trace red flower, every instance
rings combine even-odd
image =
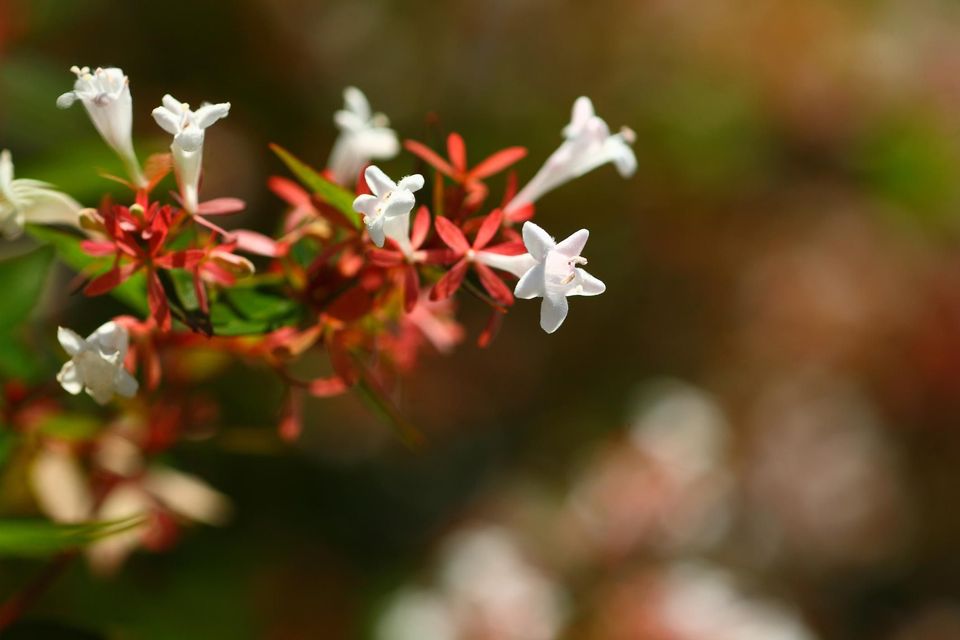
[[[510,305],[513,301],[513,295],[508,286],[483,262],[485,253],[503,253],[512,248],[512,242],[509,246],[501,245],[486,247],[500,229],[503,217],[499,208],[484,218],[471,246],[461,229],[449,220],[438,216],[435,221],[435,227],[442,240],[459,260],[434,286],[430,299],[439,300],[450,297],[460,287],[468,267],[472,264],[483,286],[492,298],[503,305]]]
[[[415,264],[438,263],[442,262],[447,252],[442,250],[420,250],[430,229],[430,215],[428,209],[421,205],[414,219],[410,241],[410,248],[408,252],[404,252],[394,240],[389,239],[388,243],[393,248],[387,249],[369,248],[368,255],[371,262],[375,265],[386,268],[401,267],[403,271],[404,308],[408,313],[412,311],[416,305],[420,289],[420,278]]]
[[[151,315],[162,330],[169,330],[171,323],[170,308],[160,279],[157,273],[159,269],[184,269],[193,271],[207,255],[202,249],[165,250],[164,244],[174,221],[174,211],[170,206],[153,203],[145,207],[142,201],[131,207],[113,205],[100,212],[97,221],[108,236],[109,240],[88,240],[81,243],[82,248],[90,255],[99,257],[113,255],[115,259],[113,268],[90,281],[83,292],[94,297],[108,292],[142,269],[146,270],[148,299]]]
[[[471,169],[467,169],[467,155],[463,138],[457,133],[451,133],[447,140],[449,162],[425,145],[416,141],[408,140],[404,142],[405,148],[444,174],[463,186],[467,194],[465,203],[472,206],[477,205],[486,197],[488,190],[482,180],[503,170],[526,156],[526,149],[518,146],[506,148],[489,156]]]

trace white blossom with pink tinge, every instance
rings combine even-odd
[[[623,178],[630,177],[635,172],[637,164],[636,157],[630,145],[635,141],[635,133],[625,126],[618,134],[611,134],[607,123],[596,115],[591,100],[585,96],[575,100],[570,123],[563,130],[564,142],[548,159],[538,172],[514,197],[504,208],[504,213],[509,214],[534,202],[548,192],[607,163],[613,163]]]
[[[605,292],[605,284],[578,266],[588,262],[581,254],[589,236],[588,230],[582,229],[558,243],[542,228],[529,221],[524,223],[522,231],[523,240],[529,254],[537,263],[519,279],[513,295],[524,300],[542,296],[540,326],[547,334],[556,331],[564,321],[568,313],[567,296],[594,296]]]

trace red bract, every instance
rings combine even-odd
[[[403,143],[406,149],[464,187],[466,194],[465,203],[470,206],[478,205],[486,197],[488,190],[482,180],[503,170],[525,157],[527,152],[525,148],[517,146],[504,149],[489,156],[471,169],[467,169],[467,155],[463,138],[457,133],[451,133],[447,140],[447,146],[449,161],[445,160],[427,146],[417,141],[408,140]]]
[[[84,291],[87,295],[94,296],[109,292],[141,269],[146,271],[148,301],[151,314],[161,329],[168,330],[171,325],[170,308],[160,279],[157,273],[159,269],[179,269],[194,270],[205,257],[205,251],[198,249],[167,250],[163,245],[174,222],[174,211],[169,205],[139,203],[131,207],[111,205],[98,215],[97,221],[109,239],[84,241],[81,246],[88,254],[98,257],[113,255],[115,259],[113,268],[90,281]]]
[[[484,218],[471,246],[462,230],[448,219],[441,217],[436,218],[435,227],[442,240],[452,251],[454,256],[460,258],[448,272],[435,284],[431,294],[431,299],[438,300],[450,297],[460,287],[468,267],[472,264],[483,286],[493,299],[506,306],[513,303],[513,294],[503,281],[495,274],[491,268],[476,259],[478,253],[484,250],[488,252],[497,253],[503,252],[504,245],[486,247],[500,229],[502,222],[502,213],[498,208]]]
[[[374,265],[386,268],[402,268],[402,283],[404,294],[404,307],[407,312],[411,312],[416,305],[420,289],[420,278],[415,264],[441,263],[444,259],[446,252],[441,250],[424,250],[420,249],[426,239],[430,226],[430,215],[428,209],[422,205],[415,216],[410,239],[410,248],[408,252],[404,252],[394,240],[388,240],[390,249],[382,249],[372,248],[368,249],[368,257]]]

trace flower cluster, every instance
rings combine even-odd
[[[0,154],[0,224],[7,237],[24,232],[54,247],[61,259],[76,271],[85,296],[112,295],[138,314],[112,317],[86,338],[62,326],[57,338],[69,358],[55,378],[69,395],[85,393],[103,407],[96,423],[112,426],[84,431],[83,447],[38,424],[77,419],[66,400],[25,398],[9,403],[9,422],[20,431],[43,431],[31,477],[38,504],[54,521],[139,519],[135,526],[93,549],[94,565],[111,570],[135,547],[162,548],[172,539],[173,524],[191,521],[222,523],[227,511],[225,498],[188,475],[153,464],[152,456],[173,446],[196,420],[186,408],[205,403],[180,363],[197,350],[254,363],[273,371],[286,390],[278,421],[280,437],[293,440],[300,433],[303,398],[335,396],[358,386],[395,423],[407,444],[416,444],[420,434],[406,423],[394,401],[395,380],[413,370],[424,347],[447,353],[466,333],[456,317],[455,293],[467,292],[489,306],[491,318],[478,341],[488,345],[515,299],[542,298],[540,326],[550,334],[568,317],[568,296],[598,296],[606,285],[583,269],[588,231],[583,228],[559,242],[533,221],[536,200],[552,188],[610,161],[626,176],[636,167],[627,131],[612,135],[587,98],[578,98],[562,144],[526,186],[518,190],[515,172],[509,175],[500,205],[488,206],[489,179],[511,168],[528,154],[522,146],[503,149],[469,168],[465,140],[455,132],[446,136],[447,160],[421,142],[401,142],[383,114],[373,113],[365,96],[355,87],[344,91],[345,108],[333,116],[340,133],[324,171],[316,171],[279,146],[272,148],[299,180],[271,177],[268,187],[288,205],[273,237],[245,229],[226,229],[211,219],[243,210],[244,202],[231,197],[201,198],[206,131],[230,113],[230,102],[193,107],[166,94],[151,116],[172,138],[169,153],[154,154],[141,166],[133,144],[134,113],[129,80],[120,68],[74,68],[75,86],[56,101],[62,109],[80,101],[100,135],[122,162],[131,196],[125,202],[105,197],[96,208],[85,208],[45,183],[14,178],[10,153]],[[406,148],[410,170],[434,169],[394,179],[370,161],[392,161]],[[300,362],[319,357],[329,363],[326,372],[304,374]],[[172,172],[178,187],[167,202],[160,187]],[[68,229],[40,228],[43,223],[72,227]]]

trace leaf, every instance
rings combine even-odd
[[[354,194],[324,178],[320,174],[278,145],[272,143],[270,147],[302,183],[312,191],[316,196],[342,213],[351,223],[358,230],[361,226],[360,216],[353,209]]]
[[[286,326],[296,325],[300,318],[300,306],[293,300],[279,292],[239,287],[222,291],[211,307],[210,317],[215,335],[225,336],[258,335]]]
[[[50,555],[73,548],[85,546],[98,540],[133,529],[143,522],[142,515],[115,521],[91,522],[72,524],[59,524],[43,520],[0,520],[0,556],[31,557],[40,557]]]
[[[25,321],[36,305],[42,291],[54,253],[50,247],[42,247],[34,251],[0,262],[0,288],[4,297],[3,309],[0,313],[0,332],[5,333]]]
[[[99,431],[103,424],[101,420],[92,416],[81,414],[59,413],[40,421],[39,429],[43,434],[66,440],[81,441],[90,439]]]
[[[27,225],[27,233],[37,240],[50,245],[56,250],[57,257],[66,265],[77,272],[81,272],[97,262],[97,259],[90,256],[83,251],[80,245],[82,239],[74,235],[46,227]],[[143,315],[149,312],[145,294],[146,288],[145,276],[142,272],[138,272],[110,291],[111,295]]]

